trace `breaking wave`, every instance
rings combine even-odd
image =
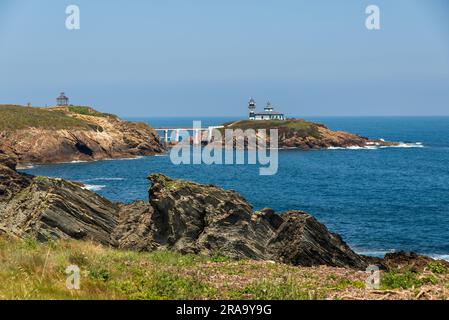
[[[105,188],[107,186],[103,185],[91,185],[88,184],[84,185],[83,189],[85,189],[91,191],[99,191]]]
[[[26,165],[20,166],[22,165],[17,165],[17,169],[20,170],[34,169],[35,167],[34,165],[28,164],[30,165]]]
[[[408,143],[401,142],[396,145],[387,146],[383,146],[378,143],[374,143],[368,144],[367,145],[363,147],[359,146],[339,147],[330,147],[326,149],[331,150],[375,150],[387,148],[423,148],[424,146],[422,142]]]
[[[390,250],[365,250],[367,251],[363,250],[359,251],[355,250],[357,254],[367,256],[373,257],[382,258],[388,253],[391,253],[396,251],[392,249]]]
[[[433,254],[429,256],[432,258],[438,260],[442,260],[449,261],[449,254]]]
[[[112,158],[102,159],[105,161],[123,161],[136,160],[141,159],[145,156],[135,156],[137,157],[132,157],[116,158]]]
[[[411,143],[404,143],[402,142],[397,145],[389,146],[382,146],[379,148],[422,148],[424,147],[423,143],[419,142]]]

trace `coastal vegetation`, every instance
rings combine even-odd
[[[430,269],[420,272],[383,272],[380,290],[371,290],[364,287],[367,274],[363,271],[322,266],[318,267],[297,267],[269,261],[234,260],[222,255],[206,256],[190,254],[184,255],[168,251],[158,251],[149,253],[114,249],[94,243],[81,241],[52,241],[42,244],[30,238],[19,240],[0,237],[0,299],[275,299],[292,299],[296,300],[317,299],[449,299],[449,276],[447,272],[440,273]],[[66,286],[67,275],[65,271],[70,264],[80,267],[80,290],[69,290]]]
[[[279,135],[292,135],[294,134],[300,137],[308,137],[319,138],[320,134],[318,128],[321,125],[300,119],[290,119],[288,120],[268,120],[260,121],[248,120],[244,120],[233,122],[225,123],[224,126],[225,129],[240,129],[244,130],[251,129],[266,129],[269,135],[269,129],[275,128],[279,130]]]
[[[29,128],[35,128],[56,130],[61,129],[72,129],[76,128],[83,129],[87,129],[92,128],[90,124],[82,120],[70,116],[61,110],[51,110],[43,108],[27,107],[16,105],[0,105],[0,131],[7,130],[17,130]]]
[[[308,121],[301,119],[288,119],[284,120],[243,120],[225,123],[221,129],[222,137],[226,129],[240,129],[244,131],[249,129],[260,130],[265,130],[267,144],[271,143],[270,133],[270,129],[276,129],[278,137],[278,148],[291,148],[305,150],[319,150],[333,148],[348,148],[353,147],[362,148],[376,146],[394,146],[399,144],[395,142],[390,142],[379,139],[371,139],[354,134],[342,131],[334,131],[321,124]],[[224,144],[223,139],[217,143]]]
[[[99,112],[96,110],[88,106],[69,106],[67,107],[58,107],[61,108],[66,108],[67,111],[72,113],[100,117],[110,117],[117,118],[117,116],[109,113],[105,113]]]

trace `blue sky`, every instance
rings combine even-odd
[[[269,99],[278,110],[290,115],[307,116],[346,115],[449,115],[449,2],[444,0],[308,0],[221,0],[131,0],[71,0],[0,0],[0,103],[51,105],[60,91],[65,91],[73,104],[92,105],[100,110],[128,116],[242,116],[247,114],[246,104],[250,96],[254,96],[260,108]],[[368,31],[365,27],[365,7],[372,3],[381,8],[381,31]],[[71,32],[65,28],[65,7],[71,4],[79,5],[81,12],[81,30]]]

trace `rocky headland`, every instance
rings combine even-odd
[[[245,120],[227,123],[222,127],[221,132],[223,137],[223,141],[215,141],[215,143],[224,144],[225,142],[224,135],[225,129],[240,129],[244,131],[248,129],[252,129],[256,130],[261,129],[266,129],[266,144],[270,145],[270,129],[278,129],[278,147],[287,149],[294,148],[305,150],[311,150],[335,148],[349,148],[353,147],[357,148],[397,146],[399,143],[385,141],[381,139],[372,139],[342,131],[333,131],[322,124],[312,122],[301,119],[289,119],[287,120],[267,120],[263,121]],[[248,142],[245,139],[245,148]]]
[[[29,164],[43,164],[76,161],[89,161],[116,158],[127,158],[159,154],[165,152],[165,148],[156,132],[148,124],[123,121],[114,115],[101,113],[89,107],[77,106],[41,108],[37,107],[27,107],[12,105],[0,105],[0,151],[16,158],[20,166],[25,166]]]

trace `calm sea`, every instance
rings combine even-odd
[[[259,176],[257,165],[173,165],[168,156],[146,157],[133,160],[118,160],[38,166],[24,171],[36,175],[58,177],[82,182],[98,193],[114,201],[129,202],[140,199],[147,199],[148,182],[145,177],[151,173],[160,172],[175,178],[188,179],[202,183],[213,184],[240,192],[256,209],[271,207],[280,212],[290,209],[300,209],[310,212],[335,232],[341,234],[345,241],[360,253],[378,255],[395,250],[409,250],[449,259],[449,117],[331,117],[307,119],[320,122],[335,130],[343,130],[370,137],[407,143],[400,148],[308,151],[290,150],[280,151],[278,175],[271,176]],[[131,119],[148,122],[155,127],[182,127],[191,126],[194,119],[178,118],[152,118],[148,119]],[[218,125],[233,118],[204,118],[203,126]]]

